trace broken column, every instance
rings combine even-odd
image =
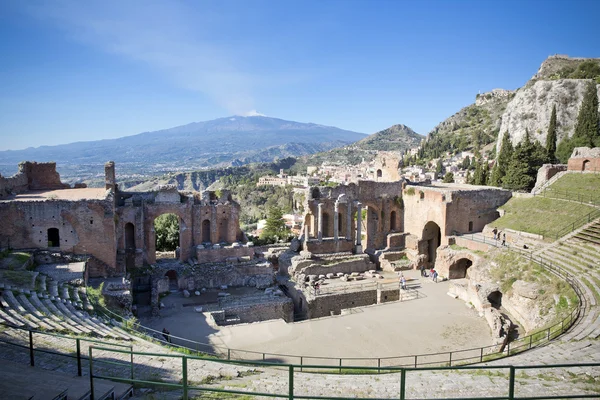
[[[323,230],[323,218],[322,213],[323,203],[319,203],[318,206],[317,223],[318,229],[317,233],[317,237],[319,241],[322,241],[323,235],[322,236]]]
[[[358,253],[362,253],[362,231],[361,233],[362,227],[362,203],[358,202],[356,203],[357,211],[357,225],[356,229],[357,233],[355,248],[355,252]]]
[[[337,200],[336,201],[334,205],[334,217],[333,221],[334,221],[333,227],[334,239],[336,241],[338,240],[338,236],[339,218],[339,204]]]

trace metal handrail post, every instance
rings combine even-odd
[[[94,392],[93,371],[93,363],[92,350],[92,346],[90,346],[89,349],[89,366],[90,386],[90,400],[95,400]]]
[[[289,374],[288,381],[289,379],[288,390],[288,398],[289,400],[293,400],[294,398],[294,366],[290,364],[289,369]]]
[[[33,334],[32,330],[29,330],[29,342],[30,360],[30,364],[32,367],[35,366],[34,354],[33,341]]]
[[[81,355],[80,340],[78,337],[76,340],[76,348],[77,362],[77,366],[78,376],[82,376],[82,370]]]
[[[188,400],[188,392],[187,371],[187,358],[186,356],[182,356],[182,371],[183,375],[182,379],[183,387],[183,395],[182,399],[184,400]]]

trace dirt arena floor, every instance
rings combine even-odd
[[[194,297],[185,299],[179,292],[162,299],[166,306],[161,312],[161,318],[141,318],[142,324],[160,330],[165,326],[173,335],[219,347],[268,353],[266,359],[285,359],[277,354],[298,355],[309,357],[366,357],[373,358],[443,352],[492,345],[491,333],[486,321],[475,311],[467,307],[463,301],[447,296],[449,282],[434,283],[428,278],[421,278],[419,271],[405,271],[404,275],[411,280],[410,285],[420,286],[419,291],[424,296],[414,300],[357,308],[350,314],[286,324],[281,320],[220,327],[210,323],[206,314],[196,312],[190,302]],[[233,289],[239,293],[250,288]],[[233,352],[239,358],[245,352]],[[174,343],[186,344],[175,338]]]

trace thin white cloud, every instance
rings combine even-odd
[[[202,92],[210,96],[219,104],[232,113],[239,114],[254,108],[253,90],[257,84],[264,83],[264,78],[245,72],[235,56],[236,50],[224,44],[215,45],[218,33],[216,22],[220,17],[209,10],[199,10],[202,3],[194,3],[193,9],[177,1],[130,0],[126,1],[57,0],[50,2],[37,2],[26,3],[29,12],[42,20],[49,21],[64,31],[73,39],[107,52],[146,64],[160,71],[179,86],[188,90]]]

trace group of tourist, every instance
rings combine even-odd
[[[506,247],[506,233],[504,232],[498,231],[498,230],[495,226],[494,228],[492,231],[492,232],[494,236],[494,240],[496,241],[500,240],[501,237],[502,239],[501,245]]]
[[[432,281],[436,282],[437,283],[438,276],[438,272],[432,267],[430,269],[428,273],[424,265],[423,265],[420,267],[421,277],[431,277]]]

